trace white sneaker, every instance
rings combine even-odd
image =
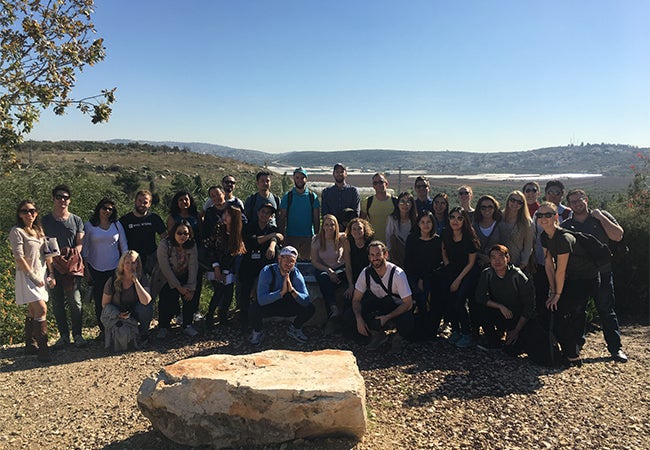
[[[204,317],[200,312],[195,312],[193,316],[193,322],[197,322],[201,321]]]
[[[291,324],[288,329],[287,331],[287,335],[291,337],[300,343],[306,343],[308,339],[306,335],[303,332],[301,328],[295,328],[293,324]]]
[[[253,331],[249,340],[249,342],[253,345],[257,346],[257,345],[261,344],[262,341],[265,335],[265,334],[264,330],[258,331],[253,330]]]
[[[185,327],[184,326],[183,333],[186,335],[190,337],[195,337],[200,333],[191,325],[189,325]]]

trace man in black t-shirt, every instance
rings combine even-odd
[[[156,233],[162,238],[166,237],[166,227],[161,217],[149,210],[151,205],[152,195],[148,190],[143,190],[136,193],[134,210],[121,217],[119,220],[123,227],[127,238],[128,248],[139,253],[142,262],[143,270],[150,275],[156,262],[156,255],[155,255],[157,248]]]

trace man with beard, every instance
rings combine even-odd
[[[356,212],[356,217],[360,217],[360,197],[357,188],[346,183],[347,173],[346,167],[340,163],[334,164],[333,173],[335,184],[323,190],[322,194],[321,209],[321,217],[330,214],[335,216],[339,223],[347,222],[344,212],[348,207]]]
[[[375,240],[369,244],[368,251],[370,265],[364,269],[359,276],[356,283],[352,301],[352,308],[358,334],[371,337],[367,349],[372,350],[377,350],[387,341],[388,337],[385,332],[391,322],[395,324],[397,331],[392,340],[391,352],[401,352],[404,345],[404,339],[412,336],[414,329],[414,318],[412,310],[412,294],[405,271],[388,261],[388,251],[384,243]]]
[[[588,208],[588,198],[585,191],[580,189],[568,191],[566,198],[573,212],[572,217],[562,223],[562,227],[568,229],[594,235],[600,242],[608,244],[612,241],[618,244],[623,238],[624,230],[610,213],[604,210]],[[611,263],[599,268],[600,278],[598,292],[595,298],[595,305],[599,315],[605,340],[609,351],[615,361],[623,363],[628,362],[628,357],[622,350],[620,330],[616,313],[614,309],[615,301],[615,294],[612,267]],[[582,344],[585,340],[583,335]]]
[[[146,189],[136,192],[134,210],[122,216],[119,220],[125,231],[126,236],[129,249],[137,251],[141,259],[143,270],[150,275],[156,263],[156,252],[157,248],[156,237],[156,233],[161,239],[165,238],[167,233],[165,223],[159,215],[150,211],[152,196],[151,192]]]
[[[248,221],[244,212],[244,204],[242,200],[234,195],[234,190],[236,183],[236,181],[233,175],[225,175],[222,179],[222,187],[225,194],[225,199],[226,203],[231,204],[239,208],[242,212],[242,220],[245,225]],[[214,205],[213,201],[209,196],[204,204],[203,209],[204,213],[210,207]]]
[[[295,169],[293,174],[294,186],[292,190],[288,192],[283,196],[280,204],[279,217],[280,229],[285,233],[286,239],[285,244],[295,247],[299,253],[299,259],[310,260],[310,255],[311,241],[314,235],[318,233],[320,229],[320,204],[317,195],[306,187],[307,177],[307,172],[304,168],[300,167]]]

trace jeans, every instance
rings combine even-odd
[[[80,289],[80,277],[74,277],[74,287],[72,291],[64,292],[62,283],[57,280],[57,284],[53,288],[49,290],[50,297],[53,305],[53,311],[56,321],[58,330],[61,338],[70,340],[70,329],[67,321],[65,308],[67,303],[70,313],[73,336],[80,336],[82,332],[82,305]]]
[[[88,265],[93,283],[92,286],[91,293],[94,301],[96,320],[101,331],[104,331],[104,326],[101,320],[102,306],[102,298],[105,284],[109,278],[114,274],[115,270],[103,271],[95,270],[89,263]]]
[[[225,285],[216,281],[211,281],[212,286],[214,291],[210,301],[206,318],[206,323],[212,323],[215,311],[218,311],[218,317],[222,318],[226,316],[231,306],[234,287],[234,284]]]
[[[457,291],[453,292],[449,292],[449,288],[456,277],[450,278],[445,288],[450,301],[448,302],[452,329],[452,331],[459,331],[465,335],[471,334],[472,330],[468,306],[468,300],[472,304],[475,292],[478,276],[480,273],[477,266],[475,265],[464,278],[463,278]]]
[[[617,316],[614,309],[615,303],[615,297],[613,277],[613,272],[600,272],[600,281],[597,293],[595,297],[595,305],[599,315],[604,336],[609,352],[613,355],[621,349],[621,339],[619,326]]]
[[[295,328],[299,329],[315,314],[315,308],[313,304],[301,305],[293,298],[291,294],[287,293],[280,299],[270,304],[262,306],[256,301],[251,303],[249,311],[250,321],[255,331],[262,331],[263,322],[263,318],[268,317],[291,317],[296,316],[293,323]]]
[[[139,332],[142,339],[148,338],[148,334],[150,326],[153,316],[153,302],[149,302],[147,305],[137,302],[131,314],[131,315],[139,324]]]
[[[317,274],[317,281],[322,294],[325,301],[328,313],[332,305],[333,306],[336,305],[336,290],[340,287],[347,286],[347,280],[345,272],[343,272],[337,275],[338,279],[341,282],[338,284],[334,284],[330,278],[328,272],[321,272]]]

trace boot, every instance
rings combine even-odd
[[[24,338],[25,342],[25,355],[37,355],[38,351],[36,340],[34,339],[33,328],[33,317],[26,317],[25,320]]]
[[[33,320],[33,334],[35,338],[38,345],[38,352],[37,359],[42,362],[47,362],[51,361],[50,352],[48,346],[48,338],[47,321],[38,322]]]

